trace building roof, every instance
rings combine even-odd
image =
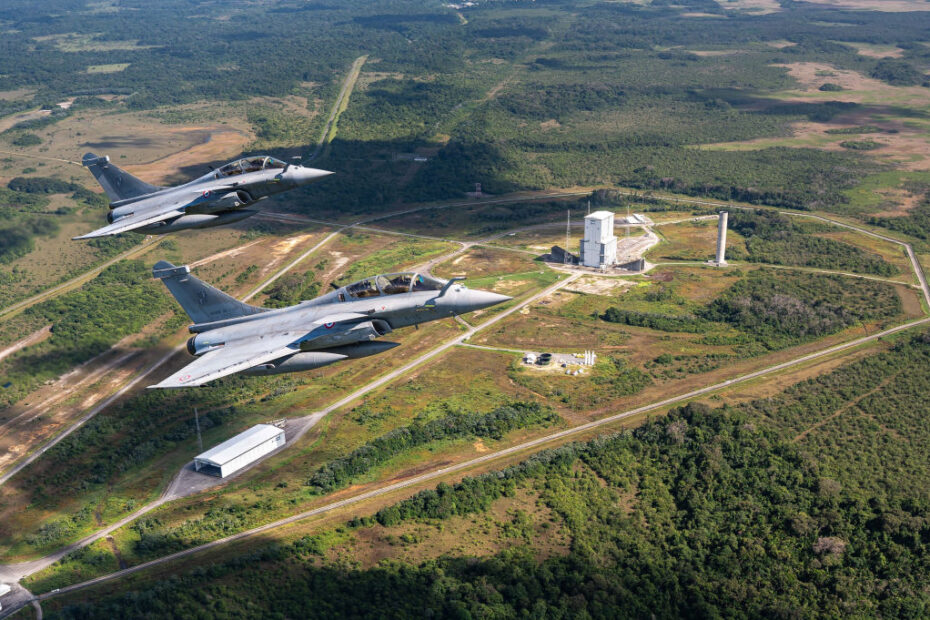
[[[609,211],[599,210],[585,216],[585,220],[591,219],[602,220],[614,217],[614,213]]]
[[[219,467],[227,463],[242,454],[284,432],[283,429],[267,424],[258,424],[197,456],[195,459],[208,462]]]

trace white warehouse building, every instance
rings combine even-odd
[[[584,235],[580,250],[580,259],[582,265],[596,268],[613,265],[616,261],[617,251],[617,239],[614,235],[614,213],[607,211],[597,211],[585,216]]]
[[[195,470],[223,478],[254,462],[285,444],[285,437],[284,430],[269,424],[259,424],[239,434],[195,457],[194,462]]]

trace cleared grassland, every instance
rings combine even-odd
[[[433,268],[436,275],[446,278],[456,276],[466,275],[472,278],[478,279],[490,276],[504,276],[544,269],[543,265],[530,254],[486,247],[473,247],[464,253]]]
[[[658,227],[656,231],[662,241],[646,253],[646,257],[650,262],[671,261],[705,261],[713,259],[716,251],[717,233],[717,221],[713,220],[696,221]],[[745,240],[735,231],[729,230],[727,236],[727,244],[728,258],[737,258],[741,254],[745,257]]]
[[[129,67],[131,63],[110,63],[112,64],[92,65],[88,66],[85,71],[90,74],[99,73],[117,73],[123,71]]]

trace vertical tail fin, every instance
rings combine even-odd
[[[171,293],[189,316],[196,323],[205,323],[252,315],[267,311],[266,309],[243,303],[191,275],[188,265],[177,267],[166,261],[160,261],[153,266],[153,277],[162,280]]]
[[[164,188],[148,184],[110,163],[108,156],[98,156],[93,153],[86,153],[82,159],[83,165],[88,168],[111,200],[113,202],[139,197],[158,191]]]

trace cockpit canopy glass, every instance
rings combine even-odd
[[[283,161],[267,156],[256,156],[241,159],[223,166],[217,173],[217,178],[229,177],[245,173],[255,172],[270,169],[282,169],[287,166]]]
[[[414,279],[413,291],[440,291],[445,284],[445,281],[422,274],[417,274]]]
[[[364,298],[385,295],[390,295],[406,293],[413,291],[437,291],[441,290],[445,282],[427,275],[410,272],[380,275],[373,278],[368,278],[346,286],[345,290],[352,298]]]
[[[350,296],[357,298],[362,298],[375,297],[380,295],[380,291],[375,283],[375,278],[368,278],[347,286],[346,289]]]

